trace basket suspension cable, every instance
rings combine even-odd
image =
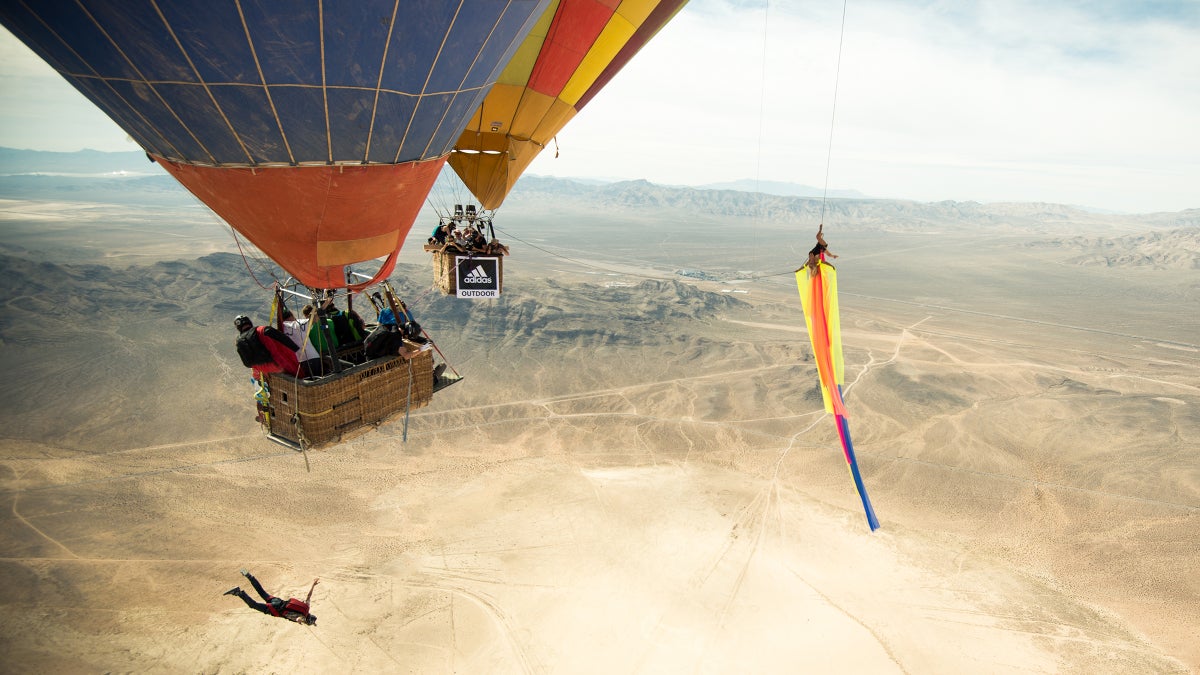
[[[195,204],[203,207],[209,216],[220,226],[228,230],[237,248],[244,265],[253,281],[263,289],[269,288],[269,286],[262,283],[251,268],[246,249],[240,239],[236,230],[223,219],[210,209],[195,195],[191,195],[195,201]],[[260,268],[260,272],[266,276],[275,277],[274,273],[263,264],[262,259],[266,257],[261,255],[256,261]]]
[[[315,297],[314,318],[317,323],[317,329],[322,337],[323,345],[331,358],[333,373],[341,373],[341,363],[334,345],[334,339],[330,328],[325,321],[326,315],[325,304],[334,300],[334,294],[326,292],[317,293],[317,289],[312,289]]]
[[[843,0],[843,10],[839,34],[839,41],[837,55],[829,137],[828,142],[824,184],[822,196],[820,223],[823,227],[826,211],[826,207],[832,152],[833,139],[836,119],[838,91],[840,80],[840,69],[842,56],[847,9],[848,0]]]
[[[353,314],[353,296],[354,294],[348,291],[346,294],[347,310],[347,315]],[[349,267],[350,266],[344,267],[345,280],[348,287],[353,284],[353,277]]]
[[[758,267],[760,257],[765,248],[757,237],[763,235],[764,228],[756,226],[766,220],[765,196],[760,190],[760,179],[762,167],[766,87],[768,56],[768,32],[770,12],[770,0],[764,4],[763,29],[760,77],[760,88],[754,184],[755,192],[758,196],[758,219],[751,222],[751,240],[755,242],[754,251],[754,267]]]
[[[456,377],[461,377],[458,372],[440,350],[436,343],[424,328],[422,326],[422,333],[429,341],[433,348],[442,359],[445,364],[449,367]]]
[[[384,296],[386,303],[392,312],[393,319],[397,322],[397,327],[401,327],[399,323],[400,319],[401,313],[398,307],[398,300],[392,288],[389,283],[385,283],[384,287],[385,289]]]
[[[652,280],[661,280],[674,278],[674,275],[662,275],[658,276],[642,274],[613,269],[593,263],[559,254],[520,238],[506,231],[496,228],[504,237],[521,243],[538,250],[552,257],[558,258],[585,267],[617,273],[630,277]],[[776,273],[755,275],[752,279],[768,278],[795,274],[793,270],[788,270]]]
[[[237,248],[239,254],[248,273],[254,282],[261,288],[265,290],[270,288],[269,284],[264,284],[254,272],[250,265],[250,257],[254,257],[257,265],[260,269],[260,274],[271,278],[278,282],[278,278],[275,275],[274,271],[267,267],[265,260],[267,260],[266,256],[248,256],[247,249],[248,245],[244,245],[236,230],[230,226],[226,225]]]
[[[311,328],[311,318],[309,321],[303,324],[304,328],[300,350],[300,354],[305,351],[310,342]],[[303,364],[298,364],[299,368],[292,384],[292,394],[294,399],[298,400],[300,386],[299,381],[304,369]],[[294,416],[298,437],[303,439],[300,422],[299,412]],[[295,291],[286,291],[300,298],[306,298],[311,302],[314,298],[299,293]],[[277,291],[282,298],[282,293],[286,290],[282,286],[278,286]],[[305,454],[306,464],[307,466],[307,454]],[[318,358],[320,357],[320,353],[318,349]]]
[[[397,310],[397,301],[399,306],[404,308],[405,315],[408,316],[408,311],[407,307],[402,300],[398,300],[389,282],[384,282],[385,296],[387,299],[387,303],[392,310],[393,316],[398,322],[400,314]],[[454,374],[456,377],[460,377],[459,373],[440,349],[436,342],[422,325],[421,332],[438,355]],[[425,294],[419,297],[417,301],[418,302],[427,295],[433,289],[428,289]]]
[[[413,382],[414,378],[413,373],[412,358],[407,358],[408,374],[408,384],[406,400],[404,424],[403,425],[402,442],[406,442],[407,438],[411,407]]]

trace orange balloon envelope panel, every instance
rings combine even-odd
[[[551,0],[340,0],[41,0],[0,3],[0,21],[121,127],[180,182],[288,272],[308,286],[329,288],[345,286],[343,265],[389,256],[386,275],[451,147]]]
[[[523,172],[543,148],[680,9],[688,0],[554,0],[541,16],[459,138],[448,161],[485,210],[498,208]]]

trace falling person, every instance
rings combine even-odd
[[[249,607],[265,614],[290,620],[308,625],[315,625],[317,617],[310,613],[310,604],[311,596],[320,578],[314,579],[307,596],[303,602],[295,598],[285,600],[267,593],[256,578],[243,568],[240,573],[247,578],[260,596],[265,600],[266,604],[256,602],[244,591],[239,587],[235,587],[225,592],[225,595],[235,595],[242,599]]]

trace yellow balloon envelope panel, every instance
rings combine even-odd
[[[687,0],[555,0],[550,4],[508,64],[459,139],[448,161],[485,210],[499,207],[520,176],[542,149],[685,4]]]

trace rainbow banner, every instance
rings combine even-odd
[[[869,526],[873,532],[879,525],[860,473],[850,436],[846,411],[842,395],[844,380],[844,368],[837,297],[836,270],[822,257],[816,270],[805,266],[795,272],[807,328],[812,345],[826,411],[834,415],[846,462],[862,502]]]

